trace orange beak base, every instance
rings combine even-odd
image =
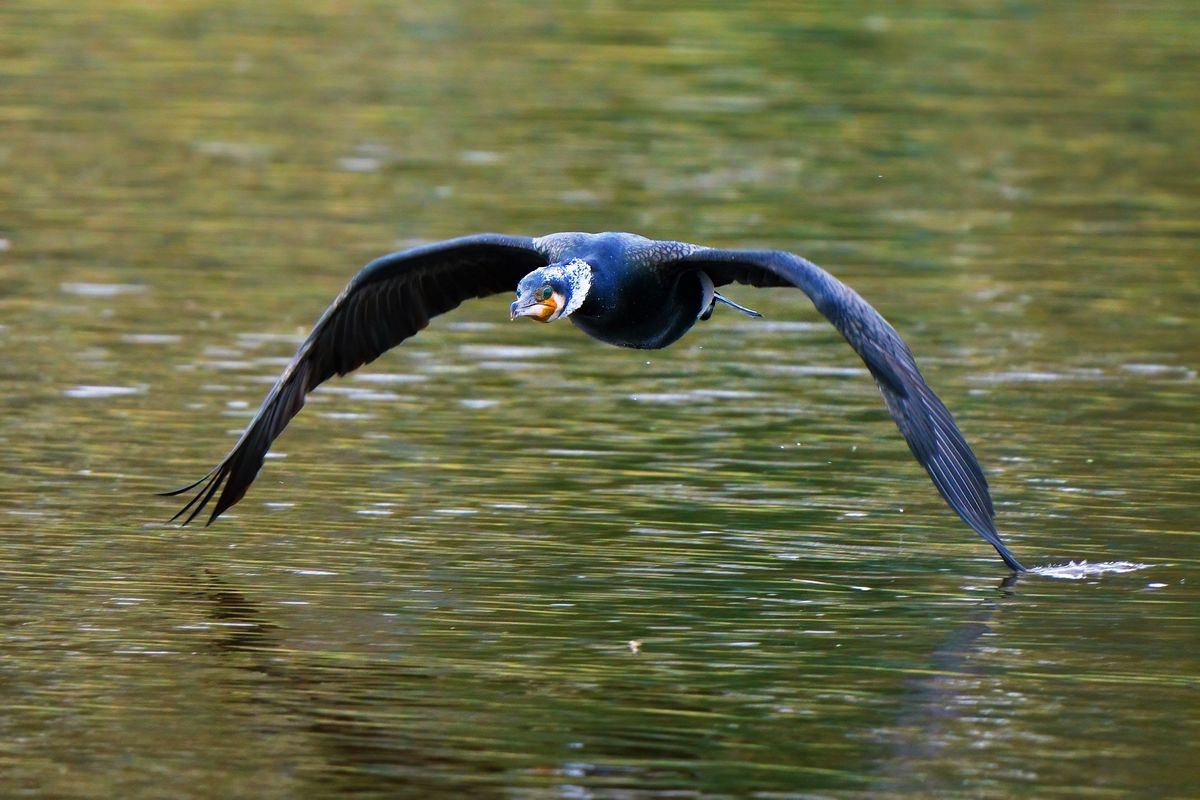
[[[510,317],[513,321],[518,317],[525,316],[546,324],[557,310],[558,305],[554,296],[544,301],[522,307],[518,307],[514,302],[510,309]]]

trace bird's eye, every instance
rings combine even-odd
[[[552,296],[553,292],[552,288],[549,286],[545,286],[540,290],[539,295],[539,299],[543,301],[548,300]]]

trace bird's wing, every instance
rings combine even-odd
[[[863,360],[879,386],[886,405],[918,462],[925,468],[942,497],[968,525],[994,546],[1009,567],[1018,571],[1025,570],[1000,540],[994,521],[994,511],[985,475],[947,409],[922,377],[911,351],[891,325],[869,304],[851,288],[811,262],[790,253],[778,251],[738,251],[702,248],[682,257],[665,261],[658,266],[665,271],[702,270],[719,286],[735,282],[759,286],[795,286],[807,294],[817,309],[834,325]]]
[[[531,238],[481,234],[431,244],[384,256],[366,265],[325,311],[267,395],[252,421],[223,461],[197,482],[164,494],[172,496],[200,487],[197,493],[172,519],[187,514],[185,526],[220,492],[208,524],[241,499],[256,476],[273,441],[304,405],[306,394],[334,375],[343,375],[371,361],[424,328],[433,317],[453,309],[467,299],[513,290],[522,276],[549,262]]]

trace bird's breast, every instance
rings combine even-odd
[[[703,288],[698,274],[684,274],[668,285],[658,281],[656,275],[642,275],[638,279],[627,277],[615,280],[610,276],[599,275],[586,301],[570,318],[575,325],[592,337],[613,345],[642,349],[658,349],[666,347],[678,340],[694,325],[701,311]]]

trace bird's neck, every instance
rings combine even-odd
[[[573,313],[581,307],[588,298],[593,284],[593,268],[583,259],[574,258],[557,265],[562,278],[570,289],[565,306],[560,316],[565,317]]]

